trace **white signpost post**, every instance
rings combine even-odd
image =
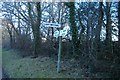
[[[61,31],[59,29],[59,33],[57,31],[56,34],[57,36],[59,34],[59,44],[58,57],[57,70],[57,72],[60,72],[60,62],[61,50],[62,38]],[[62,26],[60,24],[56,23],[44,23],[42,24],[46,27],[51,27],[60,28]]]

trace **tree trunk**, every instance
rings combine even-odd
[[[118,38],[119,42],[120,45],[120,0],[118,3],[118,24],[119,34]]]
[[[106,25],[106,41],[105,39],[106,48],[105,53],[106,51],[106,59],[109,59],[107,60],[112,59],[111,55],[112,57],[112,34],[111,36],[112,31],[111,20],[110,8],[111,4],[110,2],[106,2],[106,8],[107,6],[106,11],[106,20],[107,18]]]
[[[118,31],[119,29],[118,36],[118,46],[117,51],[119,55],[120,45],[120,0],[118,3]],[[120,55],[119,57],[119,62],[120,60]]]
[[[7,27],[10,39],[10,48],[14,48],[12,47],[13,43],[13,39],[12,30],[8,25]]]
[[[107,19],[106,26],[106,40],[107,42],[111,42],[112,40],[111,31],[112,33],[111,21],[110,8],[111,3],[107,2],[106,1],[107,8],[106,15]]]
[[[53,15],[54,11],[53,4],[54,4],[52,1],[52,23],[54,23],[54,13]],[[54,28],[52,26],[52,36],[51,40],[52,38],[52,44],[53,42],[53,38],[54,32]]]
[[[13,48],[13,33],[12,35],[13,32],[12,27],[11,28],[8,24],[10,23],[7,23],[6,28],[7,26],[7,30],[9,34],[10,40],[10,48]],[[10,25],[12,26],[14,25]]]
[[[95,46],[96,44],[95,48],[96,46],[96,51],[99,52],[100,50],[100,37],[102,24],[103,16],[103,12],[102,8],[103,2],[99,2],[99,10],[98,21],[98,25],[96,29],[96,35],[95,40],[96,38]]]
[[[78,49],[77,45],[78,47],[77,41],[78,43],[78,31],[75,21],[75,6],[74,2],[69,2],[69,6],[70,4],[69,8],[71,9],[69,11],[70,15],[69,13],[70,17],[69,19],[71,31],[72,32],[72,36],[73,50],[73,54],[76,58],[77,57],[79,52],[78,53]]]
[[[10,47],[13,48],[12,44],[13,46],[13,38],[11,33],[10,35]]]
[[[21,34],[20,22],[20,13],[18,11],[18,33]],[[18,9],[20,7],[20,3],[19,1],[17,7],[18,5]]]
[[[41,42],[40,35],[40,28],[41,16],[41,6],[40,2],[38,2],[36,3],[37,11],[37,21],[36,25],[37,23],[35,30],[36,28],[35,41],[35,53],[38,54],[39,54],[40,49],[39,51]]]
[[[90,43],[91,45],[90,38],[90,29],[91,25],[89,12],[91,4],[92,3],[88,3],[88,6],[87,11],[88,9],[87,15],[88,19],[87,20],[87,25],[86,38],[86,55],[85,53],[87,63],[85,64],[86,66],[87,73],[86,71],[86,77],[90,76],[91,72],[90,74],[91,64],[91,60],[90,62],[91,58],[91,57],[90,53],[91,55],[90,48]]]
[[[34,39],[34,50],[33,54],[34,52],[33,56],[36,57],[38,56],[40,47],[41,40],[40,39],[40,28],[41,14],[41,7],[40,2],[38,2],[36,3],[37,15],[37,19],[35,22],[34,19],[32,17],[31,10],[32,12],[31,5],[32,4],[28,3],[29,8],[28,6],[28,12],[30,19],[33,33]]]
[[[81,44],[80,46],[81,42],[81,38],[85,30],[85,27],[81,21],[80,14],[80,10],[76,11],[78,12],[78,18],[81,28],[80,35],[79,33],[78,45],[79,50],[80,48]],[[81,50],[78,51],[83,52]]]

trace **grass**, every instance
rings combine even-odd
[[[69,68],[69,66],[73,65],[74,64],[78,64],[74,62],[77,62],[71,59],[71,62],[69,59],[69,63],[65,63],[65,61],[61,61],[61,67],[62,71],[59,73],[57,73],[56,68],[56,64],[57,64],[55,60],[52,60],[54,59],[50,57],[40,56],[38,58],[32,59],[29,57],[31,56],[25,57],[24,58],[17,54],[20,54],[21,52],[14,50],[6,50],[2,49],[4,50],[0,50],[0,54],[2,54],[2,56],[1,55],[0,57],[2,57],[2,63],[4,69],[7,74],[10,78],[85,78],[84,71],[85,73],[85,70],[83,70],[79,67],[83,65],[81,63],[77,68],[76,66],[74,67]],[[93,73],[94,77],[101,78],[109,78],[113,76],[109,76],[112,74],[108,72],[107,72],[98,72],[94,74]],[[105,65],[109,66],[113,63],[107,62],[102,62],[97,66],[100,66],[104,64]],[[67,64],[67,68],[65,68],[66,66]]]
[[[2,53],[3,57],[2,55],[3,59],[2,58],[3,66],[3,67],[5,71],[6,71],[10,78],[68,78],[73,77],[71,78],[78,77],[82,77],[80,76],[82,75],[78,74],[73,73],[76,71],[70,72],[72,71],[64,71],[60,73],[57,73],[56,68],[56,64],[52,58],[40,56],[38,58],[32,59],[29,57],[23,57],[25,58],[20,57],[17,53],[19,53],[18,51],[12,50],[7,50],[9,51],[3,50]]]

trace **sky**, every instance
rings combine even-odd
[[[114,38],[111,38],[115,41],[118,41],[118,38],[114,35],[111,36]],[[101,32],[104,39],[104,34],[106,33],[104,29],[103,28]],[[2,16],[2,12],[0,11],[0,22],[2,18],[5,18]],[[53,33],[57,33],[57,34],[54,34],[55,38],[56,36],[57,38],[58,31],[57,31]],[[69,31],[68,24],[67,27],[66,25],[64,29],[68,29]],[[0,2],[0,9],[1,11],[2,5],[1,7],[2,2]],[[25,6],[22,6],[22,9],[25,10]],[[47,15],[48,15],[46,12],[44,13]],[[0,27],[1,27],[1,26],[0,25]],[[66,32],[65,33],[66,35]]]
[[[70,1],[74,2],[72,1],[79,2],[95,2],[102,1],[102,0],[1,0],[1,1],[8,2],[12,2],[17,1],[15,2],[26,1],[32,1],[37,2],[35,1],[39,2],[37,1],[46,2],[53,2],[51,1],[56,2],[68,2],[68,1],[72,2]],[[115,1],[113,2],[118,2],[120,0],[103,0],[104,1],[109,1],[110,2]]]

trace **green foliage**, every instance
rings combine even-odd
[[[78,31],[75,20],[75,3],[74,2],[70,2],[68,3],[67,3],[70,9],[69,12],[70,13],[69,16],[70,28],[72,33],[72,37],[73,49],[73,55],[76,57],[78,57],[79,52],[78,49],[79,51],[78,42]]]

